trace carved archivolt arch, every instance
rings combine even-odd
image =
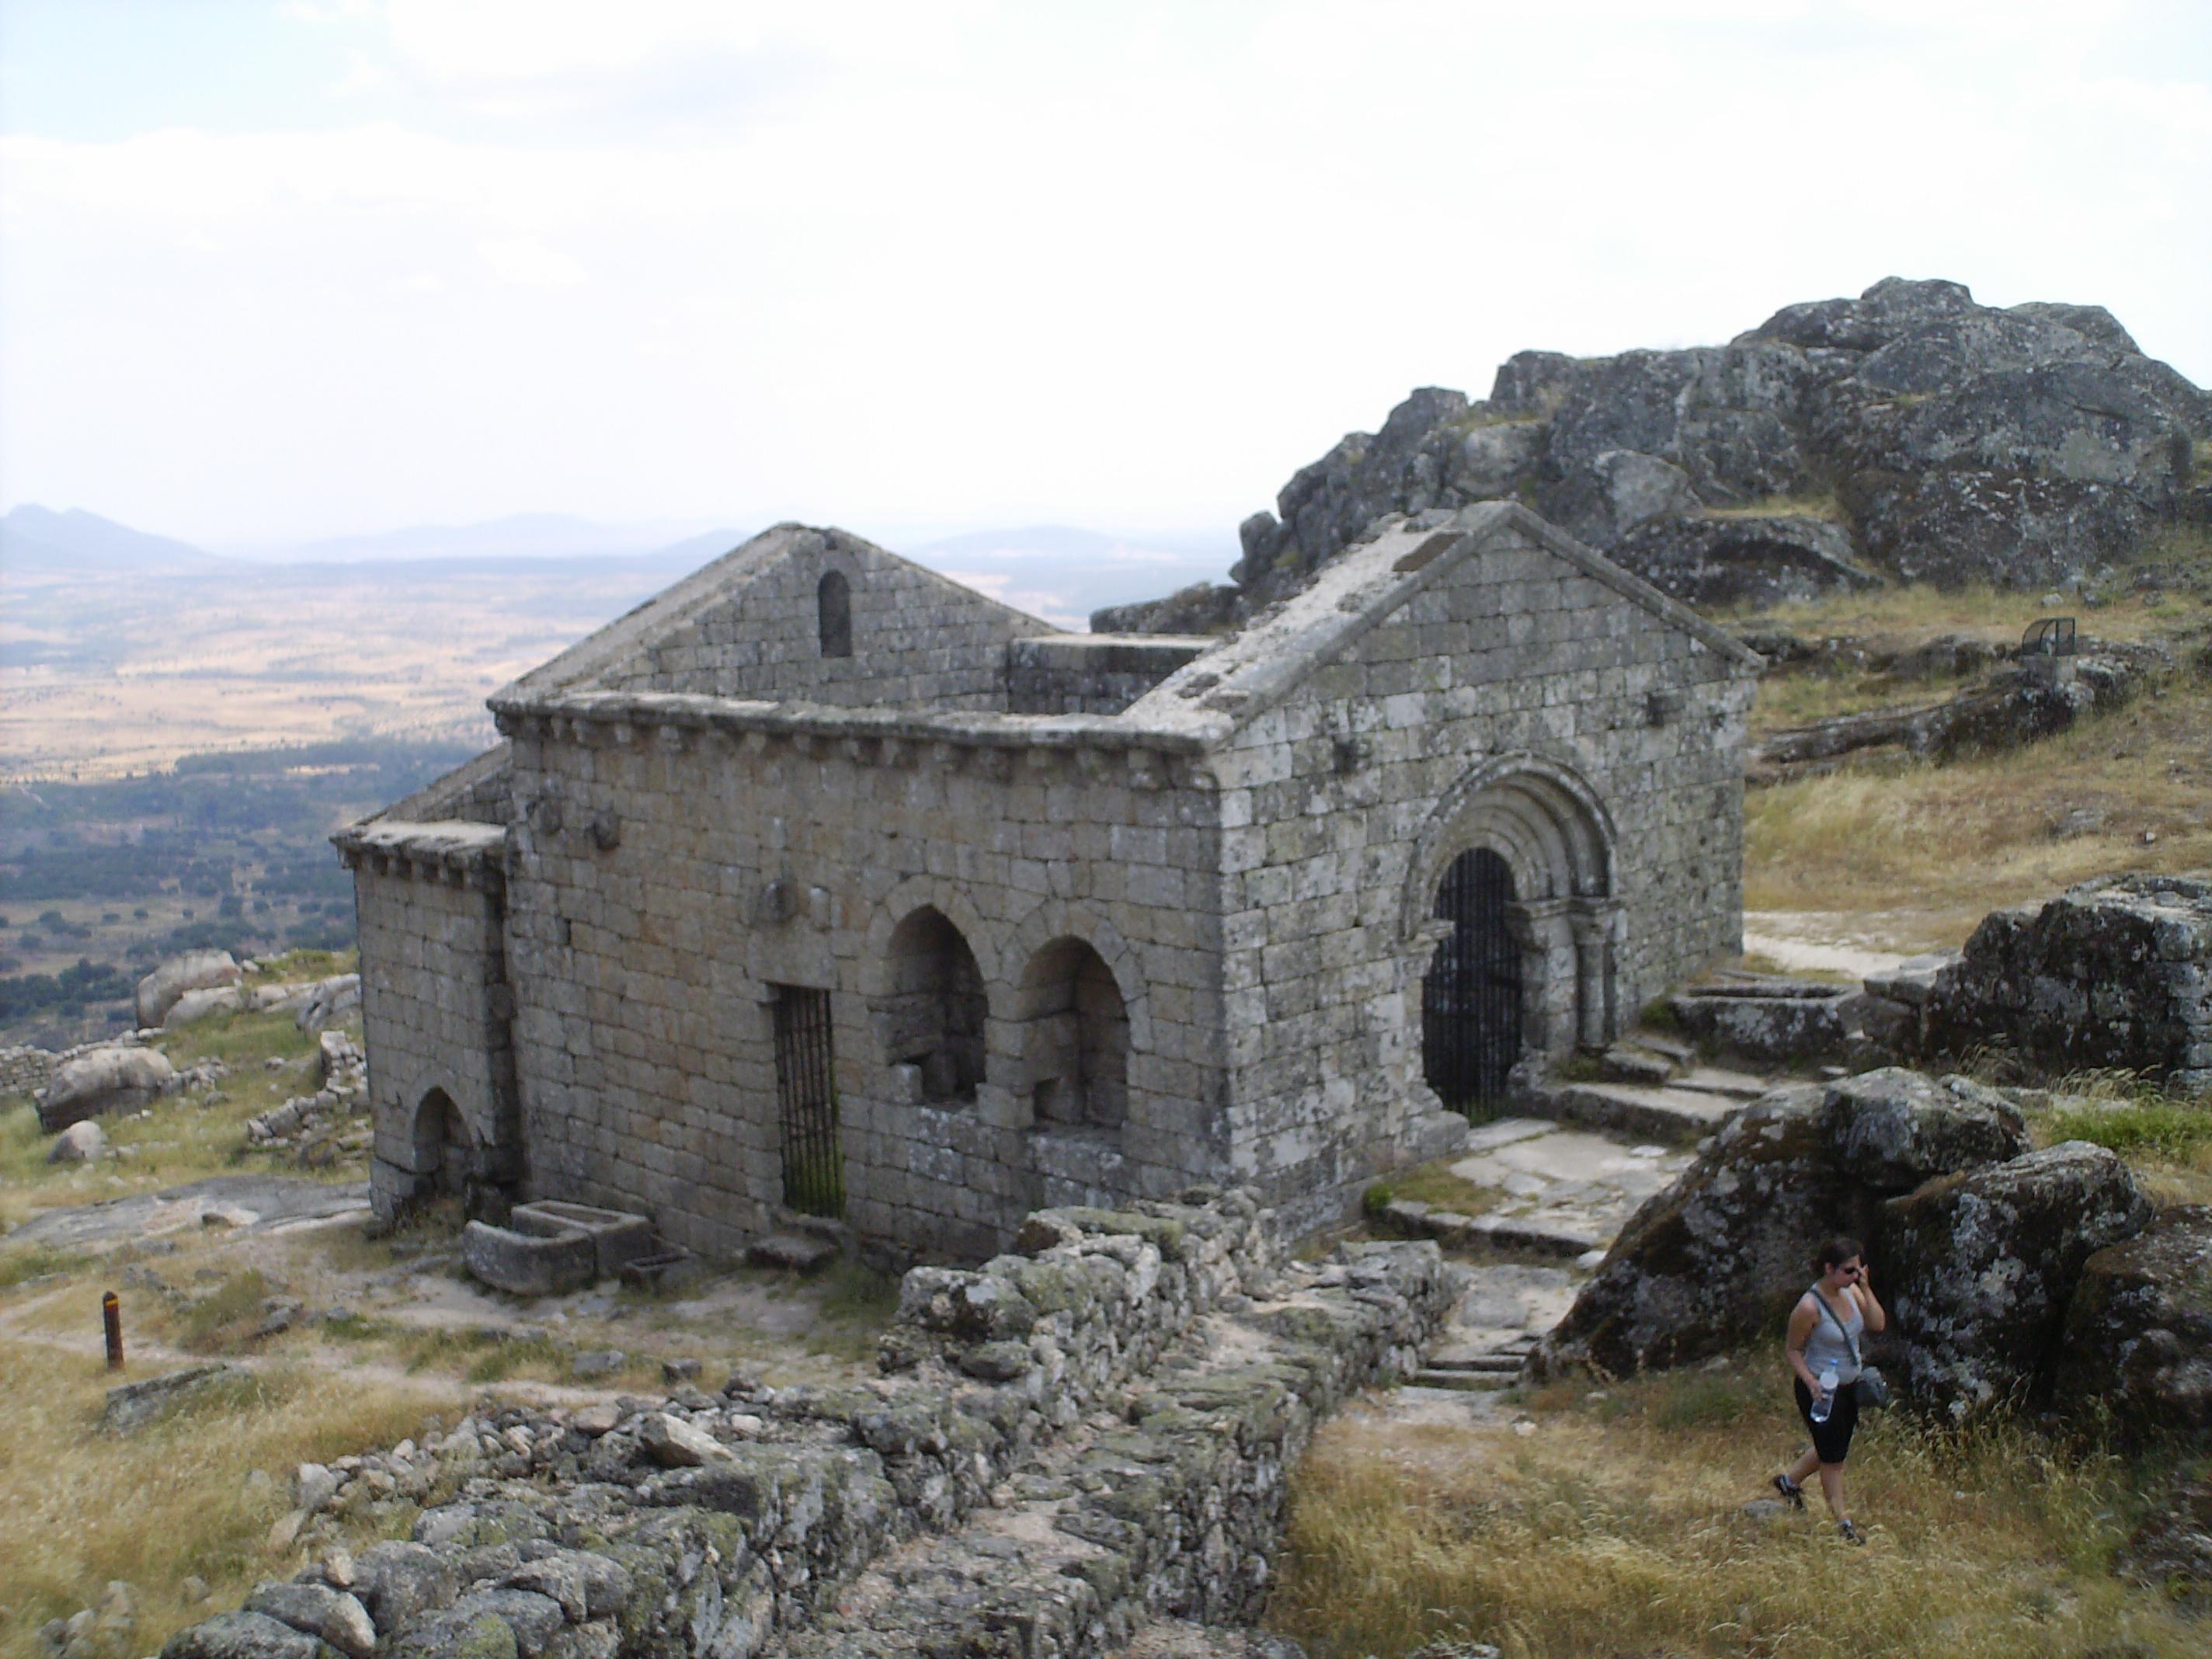
[[[1426,972],[1443,924],[1434,920],[1438,891],[1452,860],[1471,849],[1488,848],[1504,860],[1512,874],[1515,901],[1506,913],[1522,955],[1524,1052],[1557,1054],[1609,1041],[1620,1026],[1618,966],[1623,911],[1614,884],[1617,839],[1611,817],[1594,789],[1571,766],[1553,758],[1522,752],[1498,756],[1473,769],[1438,804],[1419,836],[1401,898],[1401,929],[1410,972]]]
[[[1453,859],[1474,847],[1490,847],[1504,858],[1513,873],[1516,895],[1524,905],[1576,898],[1599,899],[1611,897],[1616,838],[1611,818],[1595,792],[1571,767],[1532,752],[1498,756],[1470,770],[1441,800],[1419,833],[1401,902],[1401,933],[1409,939],[1419,935],[1431,916],[1437,890]]]

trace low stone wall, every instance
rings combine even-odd
[[[515,1653],[567,1659],[686,1654],[821,1656],[968,1652],[1101,1653],[1149,1613],[1220,1620],[1257,1613],[1282,1525],[1286,1474],[1318,1419],[1352,1390],[1407,1370],[1457,1291],[1433,1243],[1350,1246],[1323,1265],[1284,1261],[1266,1215],[1245,1194],[1198,1190],[1185,1203],[1036,1212],[1012,1252],[973,1271],[915,1268],[882,1348],[883,1378],[857,1388],[768,1389],[736,1378],[720,1397],[688,1388],[662,1401],[472,1417],[441,1441],[362,1462],[343,1486],[303,1470],[302,1500],[347,1508],[453,1493],[421,1513],[411,1541],[326,1557],[290,1584],[263,1585],[241,1613],[221,1614],[172,1638],[165,1659],[313,1659],[316,1638],[347,1633],[354,1656]],[[312,1546],[331,1523],[301,1513],[292,1522]]]
[[[63,1056],[33,1045],[0,1047],[0,1092],[31,1094],[46,1087]]]

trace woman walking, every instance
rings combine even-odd
[[[1844,1469],[1858,1413],[1859,1346],[1863,1334],[1884,1331],[1887,1316],[1870,1288],[1862,1247],[1856,1240],[1839,1237],[1823,1245],[1815,1260],[1818,1278],[1794,1309],[1787,1326],[1785,1352],[1798,1409],[1811,1435],[1813,1445],[1788,1471],[1775,1477],[1771,1485],[1792,1504],[1803,1508],[1803,1481],[1817,1467],[1824,1498],[1844,1539],[1863,1544],[1865,1536],[1850,1518],[1844,1496]]]

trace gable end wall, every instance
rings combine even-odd
[[[885,704],[988,711],[1006,708],[1007,647],[1014,640],[1053,633],[1048,625],[911,563],[854,539],[816,533],[798,537],[790,552],[748,580],[732,598],[696,615],[628,661],[593,677],[599,687],[849,706]],[[851,586],[852,655],[824,658],[820,650],[818,586],[831,569],[843,574]]]
[[[1333,1221],[1357,1184],[1401,1161],[1434,1154],[1436,1098],[1421,1083],[1420,983],[1434,948],[1407,932],[1431,913],[1432,892],[1411,893],[1416,871],[1463,848],[1440,848],[1437,807],[1474,774],[1502,757],[1526,753],[1584,781],[1601,803],[1617,836],[1611,886],[1620,906],[1616,1003],[1626,1019],[1649,997],[1741,946],[1742,830],[1741,750],[1753,683],[1744,669],[1518,534],[1501,538],[1420,593],[1239,732],[1221,760],[1226,1042],[1235,1079],[1230,1130],[1237,1180],[1254,1182],[1289,1204],[1294,1225]],[[1661,726],[1650,723],[1653,694],[1672,708]]]

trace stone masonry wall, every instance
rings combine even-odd
[[[977,1260],[1000,1248],[1022,1215],[1042,1204],[1158,1196],[1220,1168],[1218,1030],[1214,799],[1182,759],[1130,748],[1007,748],[948,740],[641,725],[615,720],[513,719],[518,812],[508,906],[519,1073],[533,1194],[639,1210],[683,1246],[726,1255],[773,1224],[784,1194],[773,1024],[778,986],[829,992],[842,1145],[846,1219],[862,1237]],[[1127,1013],[1127,1120],[1119,1128],[1039,1130],[1032,1126],[1042,1020],[1024,980],[1054,940],[1072,936],[1094,950],[1111,973]],[[893,930],[925,905],[940,912],[975,957],[988,999],[983,1077],[972,1102],[929,1101],[916,1067],[892,1064],[885,1039],[908,1018],[890,1006]]]
[[[443,1180],[456,1186],[470,1178],[510,1183],[520,1175],[521,1152],[515,1119],[502,928],[504,897],[495,880],[464,879],[390,860],[364,860],[356,866],[356,908],[361,949],[364,1045],[370,1063],[369,1097],[374,1129],[371,1200],[385,1216]],[[473,1167],[463,1172],[441,1167],[453,1152],[442,1144],[417,1148],[416,1115],[434,1090],[444,1091],[465,1124],[474,1154]]]
[[[1504,831],[1534,857],[1572,832],[1540,818],[1542,796],[1576,814],[1568,788],[1586,786],[1591,834],[1612,836],[1610,894],[1620,914],[1583,921],[1609,932],[1615,959],[1611,1018],[1630,1019],[1642,1001],[1739,943],[1742,817],[1740,747],[1752,689],[1745,670],[1522,535],[1500,542],[1424,592],[1237,734],[1217,765],[1222,786],[1227,1036],[1237,1090],[1231,1108],[1237,1180],[1254,1183],[1303,1226],[1326,1222],[1380,1159],[1423,1156],[1422,1114],[1437,1104],[1422,1081],[1420,986],[1435,947],[1421,933],[1451,857]],[[1576,961],[1566,954],[1551,969],[1552,1030],[1523,1036],[1557,1053],[1576,1045]],[[1538,793],[1513,799],[1486,823],[1483,790],[1533,769]],[[1563,873],[1552,892],[1532,892],[1524,871],[1519,900],[1567,902],[1566,852],[1552,847]]]
[[[842,532],[807,531],[793,536],[787,556],[768,565],[726,603],[707,610],[599,681],[604,687],[835,704],[1005,709],[1006,647],[1013,640],[1054,632],[1049,625]],[[833,569],[846,576],[850,597],[851,655],[823,655],[817,593],[823,577]]]
[[[1009,647],[1006,673],[1009,712],[1042,714],[1118,714],[1212,643],[1209,640],[1165,635],[1064,635],[1015,641]]]
[[[405,1499],[424,1504],[410,1541],[325,1555],[289,1583],[264,1583],[246,1604],[173,1637],[163,1659],[313,1659],[323,1638],[357,1659],[522,1653],[558,1659],[1031,1652],[1074,1659],[1110,1651],[1146,1615],[1249,1620],[1261,1609],[1284,1521],[1287,1474],[1318,1419],[1355,1389],[1403,1374],[1459,1290],[1431,1243],[1351,1246],[1324,1265],[1282,1261],[1265,1216],[1243,1194],[1193,1191],[1185,1203],[1039,1213],[1022,1230],[1019,1250],[970,1273],[916,1269],[883,1348],[885,1378],[866,1388],[768,1389],[740,1376],[717,1398],[696,1390],[576,1410],[478,1412],[442,1438],[362,1461],[350,1480],[303,1468],[297,1534],[312,1551],[341,1512],[376,1519]],[[875,1565],[904,1544],[896,1569]]]

